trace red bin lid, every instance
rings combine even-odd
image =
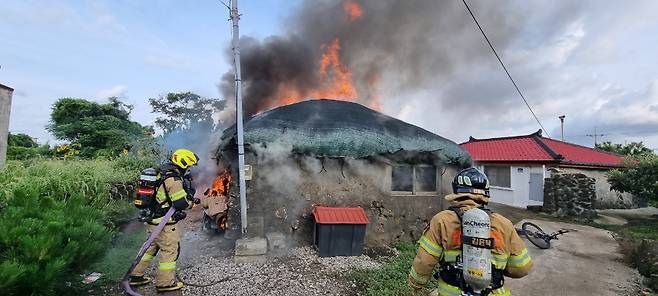
[[[353,208],[341,207],[324,207],[318,206],[314,208],[313,212],[316,224],[368,224],[369,222],[367,217],[363,208],[357,207]]]

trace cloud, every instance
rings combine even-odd
[[[124,85],[116,85],[108,89],[104,89],[97,92],[96,97],[98,99],[104,99],[112,97],[125,97],[125,95],[127,91],[127,87]]]

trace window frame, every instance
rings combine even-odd
[[[391,179],[391,185],[390,190],[392,195],[403,196],[438,196],[439,192],[440,182],[440,178],[439,167],[434,165],[424,164],[418,164],[414,165],[408,164],[391,164],[391,172],[389,175]],[[412,168],[412,191],[396,191],[392,190],[393,184],[393,170],[397,167],[403,167],[408,166]],[[435,170],[435,178],[434,182],[435,190],[433,191],[417,191],[420,186],[417,177],[417,168],[420,167],[433,167]]]
[[[482,165],[482,169],[485,174],[489,180],[490,186],[490,187],[495,188],[507,189],[509,190],[513,189],[512,186],[512,166],[508,165]],[[492,183],[492,178],[487,173],[488,169],[487,171],[488,166],[490,168],[495,168],[499,170],[502,168],[507,168],[509,180],[509,186],[503,186],[496,184],[494,185],[493,181]]]

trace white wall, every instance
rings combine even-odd
[[[511,188],[505,188],[492,186],[490,190],[491,197],[491,201],[517,207],[525,208],[529,205],[543,205],[543,202],[534,201],[530,201],[529,195],[530,191],[530,174],[532,173],[543,174],[544,168],[540,165],[517,166],[510,166],[510,174]],[[484,172],[484,163],[478,163],[477,168]]]

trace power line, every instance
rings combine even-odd
[[[519,88],[509,72],[495,49],[479,23],[476,18],[474,14],[466,2],[466,0],[462,0],[472,18],[477,26],[502,67],[514,86],[516,90],[524,102],[525,104],[532,114],[534,118],[548,137],[550,137],[549,133],[543,126],[539,119],[529,104]]]

